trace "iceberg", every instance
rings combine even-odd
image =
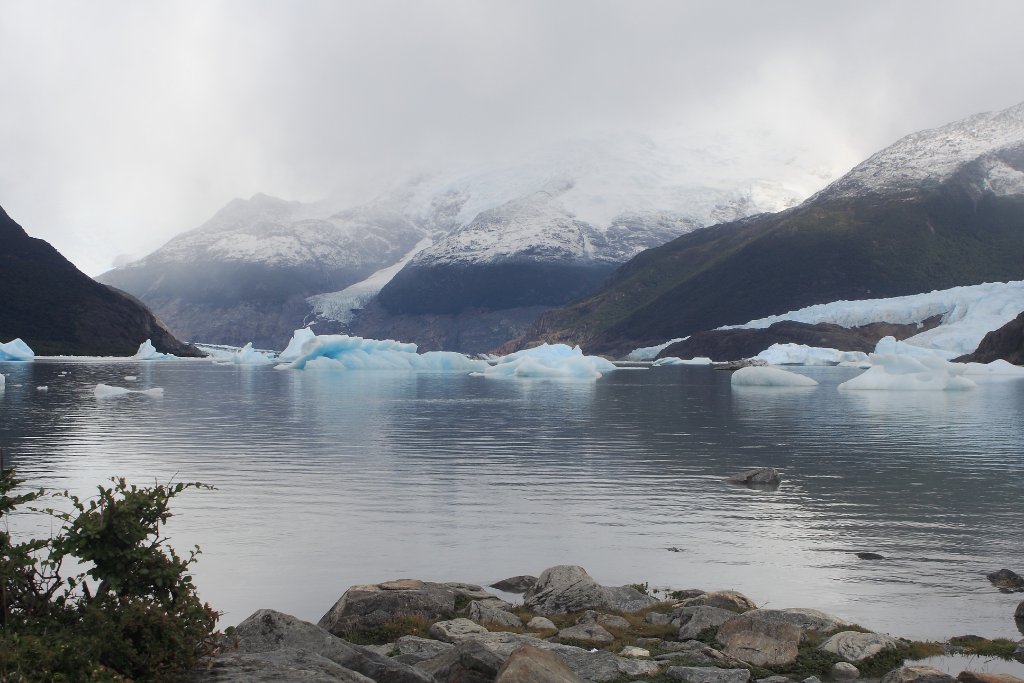
[[[252,342],[248,342],[244,347],[230,355],[228,361],[237,365],[265,365],[274,363],[275,361],[273,354],[258,351],[253,348]]]
[[[928,348],[905,341],[899,341],[891,336],[885,336],[877,342],[874,353],[881,355],[899,355],[920,358],[938,358],[944,360],[949,360],[963,354],[956,351],[937,348]]]
[[[938,391],[971,389],[978,386],[964,375],[968,369],[968,365],[951,363],[939,357],[931,356],[914,357],[909,355],[885,354],[870,354],[871,368],[860,375],[839,385],[838,390],[849,391],[880,390],[885,391]]]
[[[33,351],[21,338],[17,338],[7,343],[0,343],[0,361],[32,361],[36,357]]]
[[[760,387],[809,387],[819,385],[816,380],[790,371],[772,367],[756,366],[749,366],[738,369],[731,376],[731,386]]]
[[[303,343],[300,354],[291,362],[276,366],[280,369],[343,371],[364,370],[394,370],[424,372],[446,372],[464,373],[484,371],[487,366],[485,361],[471,359],[461,353],[440,351],[418,354],[416,344],[387,340],[376,340],[346,335],[317,335]]]
[[[703,366],[710,365],[714,362],[709,357],[697,357],[690,359],[683,359],[676,357],[666,357],[654,361],[652,365],[656,367],[676,365],[699,365]]]
[[[164,392],[164,388],[153,388],[146,390],[134,390],[98,383],[94,390],[94,394],[97,399],[102,399],[119,397],[131,394],[139,394],[151,397],[162,397]]]
[[[987,364],[977,363],[966,363],[962,376],[968,377],[974,381],[997,381],[1011,379],[1024,379],[1024,366],[1016,366],[1000,358]]]
[[[494,364],[487,366],[483,373],[485,377],[494,379],[513,378],[531,378],[597,380],[605,373],[617,369],[613,363],[602,357],[584,355],[579,346],[573,347],[563,344],[546,344],[520,351],[495,359]]]
[[[294,331],[291,339],[284,350],[279,355],[279,360],[290,362],[296,360],[301,354],[302,348],[305,342],[316,337],[315,333],[310,328],[302,328]]]
[[[849,364],[856,365],[865,363],[869,360],[866,353],[855,351],[840,351],[835,349],[822,347],[812,347],[804,344],[788,343],[775,343],[754,357],[763,360],[771,365],[831,366],[843,364]]]
[[[136,353],[132,358],[138,360],[157,360],[176,359],[177,357],[172,354],[158,352],[153,345],[150,339],[146,339],[139,347]]]

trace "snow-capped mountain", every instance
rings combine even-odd
[[[698,148],[629,134],[574,141],[492,164],[423,173],[398,181],[369,204],[349,208],[330,201],[305,204],[259,194],[248,200],[235,199],[202,226],[178,236],[145,258],[108,272],[98,279],[142,297],[183,337],[214,343],[255,343],[268,348],[283,342],[295,327],[312,318],[362,334],[379,333],[355,312],[371,306],[381,290],[375,326],[390,315],[443,314],[556,305],[591,291],[617,266],[641,251],[708,224],[792,206],[832,176],[819,168],[808,170],[781,152],[753,160],[726,141]],[[409,339],[431,349],[428,340]]]
[[[978,188],[995,195],[1024,194],[1024,173],[1021,169],[1020,157],[1024,150],[1024,103],[1001,111],[982,113],[941,127],[911,134],[872,156],[823,191],[821,197],[834,199],[872,194],[892,194],[936,187],[950,180],[954,175],[971,167],[981,184]]]
[[[751,217],[689,234],[642,254],[618,269],[604,288],[578,303],[545,314],[517,344],[539,341],[578,343],[590,352],[621,353],[725,325],[733,325],[829,301],[886,298],[1024,277],[1024,107],[1023,103],[1003,111],[977,115],[945,126],[909,135],[876,154],[801,205],[779,213]]]

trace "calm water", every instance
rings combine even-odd
[[[0,363],[8,384],[0,399],[0,440],[30,483],[85,492],[115,473],[139,481],[202,480],[219,490],[183,495],[168,531],[179,549],[199,543],[204,551],[195,575],[203,597],[226,614],[221,625],[236,623],[259,607],[271,607],[316,621],[351,584],[405,577],[483,583],[564,563],[581,564],[602,583],[741,590],[761,605],[816,607],[872,628],[904,636],[944,638],[965,633],[1019,638],[1011,613],[1024,595],[1001,595],[983,575],[1002,566],[1024,573],[1024,382],[997,383],[969,392],[840,394],[834,386],[859,371],[835,368],[805,369],[822,384],[809,390],[731,389],[727,373],[692,367],[616,371],[595,384],[492,380],[456,375],[297,372],[196,362],[134,363],[39,361],[32,364]],[[751,465],[773,465],[783,470],[784,485],[774,493],[726,486],[720,478]],[[94,399],[95,383],[165,388],[165,398]],[[881,552],[885,561],[859,560],[856,551]]]

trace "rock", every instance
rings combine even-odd
[[[535,585],[537,581],[537,577],[526,575],[521,575],[504,579],[495,583],[488,587],[510,593],[521,594],[526,592]]]
[[[1014,618],[1018,620],[1024,620],[1024,600],[1017,605],[1014,614]]]
[[[398,662],[347,642],[308,622],[302,621],[292,616],[271,610],[264,609],[258,611],[239,624],[235,630],[240,653],[264,653],[288,648],[306,650],[328,659],[344,667],[376,680],[386,679],[395,683],[430,683],[430,677],[403,663]]]
[[[679,640],[697,639],[700,633],[710,628],[718,628],[739,616],[736,612],[721,608],[703,605],[679,608],[672,613],[675,617],[673,624],[678,621],[679,629],[678,636]]]
[[[523,645],[512,653],[498,673],[494,683],[583,683],[583,679],[576,675],[561,658],[550,652],[531,645]]]
[[[818,649],[835,655],[848,662],[858,662],[874,655],[884,650],[898,648],[898,642],[890,636],[882,634],[844,631],[834,635],[821,644]]]
[[[436,622],[430,626],[428,631],[430,636],[441,641],[454,644],[462,641],[473,635],[489,632],[486,628],[466,618],[458,618],[456,619]]]
[[[746,669],[721,669],[710,667],[693,667],[676,666],[668,668],[666,675],[670,678],[686,681],[690,683],[747,683],[750,677],[750,672]]]
[[[585,623],[562,629],[558,632],[557,637],[561,640],[570,640],[581,643],[585,645],[598,647],[609,644],[615,640],[615,637],[599,624],[593,623]]]
[[[962,683],[1024,683],[1024,679],[1019,678],[1012,675],[969,671],[963,671],[955,678]]]
[[[418,662],[433,658],[452,648],[452,644],[436,640],[407,635],[399,638],[394,645],[394,649],[399,653],[393,659],[412,665]]]
[[[681,601],[691,598],[698,597],[707,593],[708,592],[700,589],[686,589],[682,590],[671,591],[671,595],[674,600]]]
[[[703,666],[713,666],[721,668],[743,668],[749,666],[748,663],[729,656],[699,641],[687,641],[682,643],[672,642],[666,642],[662,648],[670,651],[655,657],[656,661],[670,661],[674,659],[682,658],[686,660],[688,664]]]
[[[1024,638],[1018,642],[1012,656],[1020,661],[1024,661]]]
[[[906,666],[889,672],[881,679],[881,683],[953,683],[957,680],[949,675],[932,667],[926,666]]]
[[[814,676],[809,676],[801,681],[801,683],[821,683],[820,679],[818,677]]]
[[[773,621],[755,613],[742,615],[724,624],[718,631],[717,640],[725,645],[723,652],[727,655],[755,665],[769,668],[785,666],[795,661],[798,654],[798,647],[802,637],[801,629],[794,624]]]
[[[508,627],[522,627],[522,622],[520,618],[514,614],[500,609],[497,609],[479,601],[472,601],[469,606],[469,618],[476,623],[483,625],[490,624]]]
[[[837,617],[816,610],[805,608],[787,608],[782,610],[760,609],[749,611],[743,614],[743,618],[757,619],[771,623],[786,623],[794,625],[800,629],[802,641],[806,639],[809,634],[816,634],[821,635],[850,625]]]
[[[471,640],[467,640],[433,658],[417,663],[416,667],[431,675],[441,683],[492,683],[503,664],[505,659],[492,651],[481,643]]]
[[[986,575],[989,581],[996,587],[1002,590],[1013,592],[1024,591],[1024,578],[1012,571],[1004,568]]]
[[[882,560],[886,558],[882,555],[877,553],[869,552],[856,552],[855,554],[859,559],[870,560]]]
[[[954,359],[958,362],[974,362],[989,363],[1000,358],[1016,365],[1024,365],[1024,311],[1015,318],[1003,326],[986,334],[973,353]]]
[[[531,619],[526,625],[528,629],[538,631],[557,630],[557,626],[549,619],[545,617],[537,616]]]
[[[190,680],[194,683],[213,681],[222,683],[375,683],[372,679],[344,667],[324,657],[303,649],[284,648],[267,652],[253,653],[233,652],[219,656],[213,660],[208,668],[194,673]]]
[[[701,606],[710,606],[733,611],[738,613],[757,608],[753,601],[737,591],[714,591],[681,601],[678,605],[682,607]]]
[[[581,566],[562,565],[547,569],[542,573],[537,582],[524,596],[524,607],[542,615],[549,615],[593,609],[597,610],[606,609],[627,612],[632,612],[657,603],[656,599],[627,586],[619,587],[603,587],[593,580]]]
[[[626,646],[619,652],[619,656],[624,657],[650,657],[651,654],[649,650],[633,646]]]
[[[624,618],[617,615],[606,614],[597,612],[593,610],[588,610],[577,619],[577,624],[596,623],[606,628],[627,629],[631,626],[630,622]]]
[[[854,680],[860,677],[860,671],[853,665],[847,662],[837,662],[831,669],[831,675],[833,679],[840,680]]]
[[[452,583],[439,584],[412,579],[405,579],[377,584],[351,586],[317,624],[333,634],[342,637],[377,628],[404,618],[419,618],[428,620],[449,619],[455,616],[458,606],[474,600],[485,601],[495,601],[499,607],[508,605],[497,597],[472,584]]]
[[[756,683],[793,683],[792,679],[785,676],[779,675],[775,675],[759,679],[756,679]]]
[[[660,612],[648,612],[645,616],[645,623],[656,625],[670,625],[673,619],[672,615]]]
[[[781,482],[781,477],[777,469],[772,467],[761,467],[747,470],[731,476],[725,479],[728,483],[751,486],[778,486]]]

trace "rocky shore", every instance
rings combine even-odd
[[[872,632],[811,608],[763,609],[738,591],[671,590],[659,597],[648,594],[647,586],[602,587],[582,567],[565,565],[548,568],[538,577],[516,576],[491,586],[508,593],[523,593],[523,602],[514,606],[480,586],[463,583],[437,583],[408,579],[350,587],[316,625],[273,610],[259,610],[220,638],[218,653],[193,675],[193,682],[224,681],[431,683],[607,683],[685,681],[692,683],[814,683],[866,679],[894,683],[1024,683],[1012,676],[966,671],[954,677],[928,666],[907,665],[907,661],[942,653],[984,653],[1024,660],[1024,641],[990,641],[974,637],[957,638],[945,643],[921,643]]]

